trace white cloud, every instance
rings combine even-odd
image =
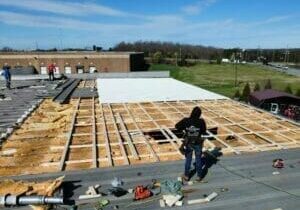
[[[196,3],[184,6],[183,8],[182,6],[182,11],[186,13],[188,15],[196,15],[202,12],[202,11],[216,2],[216,0],[200,0],[196,2]]]
[[[258,41],[261,43],[265,42],[270,43],[275,39],[277,44],[279,39],[283,37],[282,34],[289,30],[292,26],[286,25],[277,28],[276,24],[287,20],[293,16],[276,16],[253,22],[243,22],[230,19],[202,22],[192,21],[187,18],[184,18],[178,15],[169,15],[143,16],[140,18],[132,18],[130,24],[110,23],[108,21],[102,22],[101,18],[96,18],[92,21],[81,20],[70,17],[56,17],[44,15],[35,15],[23,13],[0,11],[0,22],[9,25],[26,27],[40,29],[51,28],[54,34],[62,28],[64,32],[66,46],[85,46],[89,43],[103,43],[107,47],[121,41],[152,40],[183,42],[194,44],[208,44],[214,46],[235,46],[242,45],[247,47]],[[51,46],[57,46],[57,37],[39,37],[38,33],[33,37],[27,36],[28,41],[24,40],[24,46],[27,42],[32,43],[37,39],[41,45],[44,43],[55,43]],[[293,29],[294,35],[290,39],[295,39],[296,35],[300,33],[300,27]],[[0,38],[13,41],[14,37],[4,37],[7,35],[0,35]],[[18,43],[23,42],[20,39]]]
[[[0,5],[16,7],[32,11],[40,11],[53,13],[57,14],[77,16],[86,15],[94,15],[92,14],[98,15],[115,16],[117,17],[130,15],[125,12],[118,10],[105,6],[99,4],[85,3],[73,3],[61,1],[53,0],[7,0],[9,1],[4,0],[0,0]]]

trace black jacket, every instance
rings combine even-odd
[[[193,126],[197,128],[200,128],[200,135],[206,134],[206,124],[203,118],[200,118],[201,112],[200,110],[200,112],[194,109],[189,118],[184,118],[175,125],[175,128],[180,131],[185,131],[187,127]],[[200,137],[198,142],[202,147],[203,141]]]

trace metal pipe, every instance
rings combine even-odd
[[[0,196],[0,206],[10,206],[29,205],[36,205],[55,204],[64,204],[64,198],[58,197],[40,196],[19,196],[19,197],[11,195],[8,195],[4,196]]]

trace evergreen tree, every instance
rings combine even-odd
[[[248,102],[250,93],[251,93],[251,91],[249,83],[247,82],[245,86],[244,87],[243,91],[242,92],[242,99],[246,102]]]
[[[266,85],[265,84],[265,89],[272,89],[272,86],[271,81],[272,80],[268,79]]]
[[[237,89],[234,95],[234,99],[235,99],[239,100],[241,96],[239,89],[238,91]]]
[[[300,89],[298,89],[296,93],[297,94],[295,95],[300,97]]]
[[[293,92],[291,88],[290,84],[288,84],[285,89],[285,92],[291,94],[293,94]]]
[[[260,91],[260,85],[257,83],[256,82],[254,89],[254,91]]]

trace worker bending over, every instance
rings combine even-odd
[[[201,107],[195,107],[192,111],[192,112],[189,118],[185,118],[180,121],[175,125],[176,129],[180,131],[184,131],[185,134],[183,143],[181,147],[181,151],[185,156],[186,157],[184,173],[183,178],[186,181],[188,181],[190,177],[190,169],[192,160],[193,150],[195,153],[196,165],[195,163],[197,175],[196,181],[201,181],[201,176],[202,164],[203,164],[201,160],[203,143],[204,139],[200,136],[206,133],[206,125],[205,120],[201,118],[201,114],[202,112],[200,108]]]

